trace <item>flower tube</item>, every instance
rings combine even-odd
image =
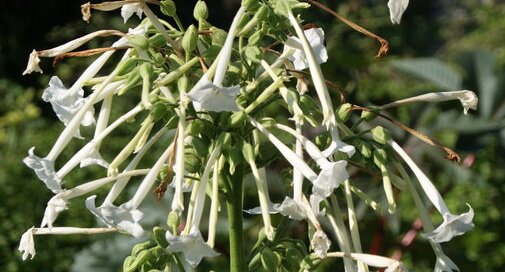
[[[442,224],[433,231],[425,235],[438,243],[450,241],[453,237],[461,235],[473,228],[473,224],[472,222],[474,214],[473,209],[467,204],[469,208],[468,212],[459,215],[455,215],[450,212],[443,198],[436,188],[430,180],[399,145],[393,141],[388,142],[412,170],[418,179],[422,189],[424,190],[425,194],[442,216],[444,220]]]

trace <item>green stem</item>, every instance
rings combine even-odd
[[[245,260],[245,255],[243,231],[243,190],[244,178],[242,174],[243,171],[237,170],[237,171],[232,179],[232,190],[227,197],[227,205],[229,225],[230,249],[230,272],[236,272],[247,271],[247,268]]]

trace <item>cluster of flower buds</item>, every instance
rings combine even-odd
[[[134,271],[158,256],[173,256],[166,261],[186,262],[195,268],[203,258],[220,255],[215,249],[216,229],[222,199],[226,199],[230,215],[238,208],[240,217],[243,211],[242,188],[246,175],[251,175],[256,185],[260,206],[243,212],[261,215],[264,223],[260,241],[253,250],[249,269],[262,265],[309,270],[316,260],[327,258],[343,258],[346,271],[368,271],[368,266],[381,267],[389,271],[405,271],[403,264],[397,260],[363,253],[353,195],[357,196],[378,213],[383,213],[382,205],[355,186],[347,170],[351,160],[370,161],[382,174],[387,213],[394,213],[396,205],[393,190],[408,191],[414,196],[429,240],[437,255],[437,271],[450,271],[457,268],[443,252],[439,244],[467,231],[472,227],[473,210],[457,216],[451,213],[433,184],[400,146],[391,139],[384,128],[377,127],[365,133],[355,132],[346,125],[351,113],[351,104],[341,104],[336,110],[320,65],[328,60],[322,28],[303,28],[297,11],[310,6],[296,0],[243,1],[226,33],[207,22],[208,12],[205,2],[199,0],[193,9],[197,25],[183,26],[177,16],[175,3],[170,0],[128,0],[82,5],[83,19],[89,21],[93,10],[108,11],[120,9],[125,22],[134,14],[145,20],[125,33],[113,30],[97,31],[52,49],[32,52],[25,73],[40,72],[39,57],[53,57],[69,53],[97,36],[116,35],[121,37],[88,67],[68,90],[57,76],[51,79],[41,98],[50,104],[65,127],[46,157],[38,157],[33,147],[24,162],[55,195],[48,202],[40,228],[31,228],[22,236],[19,249],[25,259],[35,254],[33,235],[120,232],[139,237],[144,236],[142,202],[161,182],[159,194],[172,187],[174,191],[166,226],[154,228],[154,239],[159,248],[148,242],[137,245],[125,262],[125,270]],[[107,227],[103,228],[54,227],[58,215],[66,209],[70,200],[86,195],[85,207]],[[271,213],[280,213],[284,218],[307,222],[311,250],[293,241],[289,246],[279,247],[283,233],[272,225]],[[273,160],[285,160],[290,166],[289,188],[282,203],[275,204],[270,201],[266,169]],[[99,153],[102,144],[118,126],[137,126],[133,118],[143,120],[124,148],[109,161]],[[428,95],[386,105],[383,109],[409,102],[460,99],[466,109],[477,107],[474,92],[463,91]],[[104,177],[69,188],[65,184],[66,176],[78,166],[85,167],[94,164],[104,167]],[[444,222],[435,229],[414,184],[400,162],[400,157],[412,170],[426,196],[443,217]],[[95,133],[78,152],[61,166],[58,160],[61,153],[74,138],[82,139],[81,126],[95,126]],[[111,120],[111,109],[125,98],[138,100],[137,104],[117,119]],[[398,23],[408,4],[408,0],[389,0],[392,23]],[[110,74],[97,76],[113,54],[124,54]],[[136,188],[135,194],[125,203],[116,202],[127,186]],[[137,168],[147,153],[158,158],[150,168]],[[200,228],[206,207],[210,210],[205,241]],[[96,193],[111,184],[111,189],[98,206]],[[150,6],[158,7],[175,25],[154,14]],[[358,122],[374,119],[374,113],[364,113]],[[347,216],[343,216],[339,207],[343,202],[347,207]],[[141,177],[141,184],[131,184],[134,177]],[[86,93],[82,87],[91,87]]]

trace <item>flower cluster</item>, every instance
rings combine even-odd
[[[404,191],[406,186],[417,197],[417,190],[397,157],[386,156],[394,150],[413,172],[425,194],[445,220],[435,229],[428,218],[425,222],[426,235],[437,254],[437,270],[448,271],[456,267],[441,250],[439,243],[448,241],[472,228],[473,210],[460,215],[452,214],[433,184],[402,148],[381,129],[374,129],[368,134],[355,132],[345,125],[351,113],[350,104],[342,104],[336,109],[320,66],[329,59],[324,43],[324,31],[320,28],[304,28],[296,11],[309,5],[295,0],[243,1],[226,33],[208,23],[206,2],[198,1],[193,12],[198,26],[183,27],[177,16],[174,1],[129,0],[82,5],[83,19],[91,20],[91,10],[111,11],[120,8],[125,22],[134,14],[147,17],[127,33],[115,31],[98,31],[52,49],[32,52],[26,72],[41,71],[39,57],[52,57],[68,53],[99,35],[120,35],[119,39],[87,68],[68,90],[57,76],[52,77],[41,98],[50,104],[65,127],[45,158],[37,156],[33,147],[23,161],[55,195],[48,202],[40,228],[31,228],[22,236],[19,249],[24,259],[35,256],[34,235],[121,232],[137,237],[144,236],[142,203],[158,184],[158,197],[162,197],[167,188],[174,188],[171,211],[167,216],[167,224],[154,230],[154,238],[162,249],[146,248],[147,254],[133,254],[124,261],[127,270],[135,270],[161,254],[172,256],[171,261],[180,264],[179,255],[194,268],[205,258],[221,255],[216,248],[216,226],[225,198],[230,229],[230,254],[232,271],[244,268],[241,213],[261,214],[264,226],[253,253],[264,263],[285,264],[276,260],[277,256],[293,261],[289,256],[302,256],[288,265],[292,269],[303,267],[310,259],[343,258],[346,271],[368,271],[368,266],[382,267],[389,271],[406,271],[398,260],[362,253],[353,193],[378,212],[382,212],[381,205],[356,187],[348,171],[353,160],[365,159],[375,164],[382,174],[388,213],[395,213],[394,186]],[[306,222],[311,249],[293,245],[274,252],[269,246],[280,244],[282,230],[272,226],[271,213],[289,219]],[[69,201],[86,195],[85,206],[106,228],[55,227],[58,215],[67,210]],[[290,182],[282,203],[271,203],[267,168],[274,159],[287,162]],[[122,150],[109,161],[99,153],[102,142],[120,126],[139,126]],[[65,182],[66,176],[78,166],[85,167],[94,164],[104,167],[104,177],[69,188]],[[460,99],[466,109],[476,109],[476,97],[472,91],[426,94],[407,102]],[[79,127],[95,125],[95,133],[78,152],[61,166],[58,161],[61,153],[74,138],[84,139]],[[243,210],[243,184],[249,174],[254,181],[261,207]],[[125,98],[125,93],[139,102],[117,119],[111,120],[111,108]],[[392,23],[398,23],[409,2],[389,0]],[[124,52],[110,75],[98,75],[113,54]],[[150,4],[159,4],[162,13],[176,22],[176,27],[156,16],[150,8]],[[138,166],[148,152],[157,156],[156,163],[140,170]],[[127,201],[118,204],[117,198],[130,186],[136,187],[135,194]],[[113,185],[103,201],[95,193],[109,184]],[[206,208],[210,209],[207,234],[201,232]],[[261,264],[255,256],[248,266],[252,269]],[[339,207],[343,202],[347,207],[347,216],[343,216]],[[406,102],[398,101],[381,107],[383,109]],[[424,202],[418,201],[420,212],[425,212]],[[140,177],[142,181],[135,185],[132,177]],[[85,97],[85,86],[91,87],[91,92]],[[363,115],[359,122],[371,119]],[[143,121],[130,123],[134,117]]]

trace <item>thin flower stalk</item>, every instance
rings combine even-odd
[[[208,238],[207,243],[210,247],[214,248],[215,242],[217,222],[220,203],[219,202],[219,173],[223,166],[225,161],[225,158],[222,154],[219,159],[214,162],[212,181],[212,192],[210,212],[209,219],[209,223]]]
[[[350,183],[349,179],[344,181],[344,191],[347,205],[348,209],[349,226],[353,247],[356,253],[362,253],[361,241],[359,231],[358,222],[355,210],[350,187]],[[369,271],[367,265],[361,261],[358,262],[359,271]]]
[[[175,190],[171,208],[180,214],[184,210],[184,206],[183,185],[185,169],[184,142],[185,133],[186,129],[186,106],[187,102],[185,102],[184,94],[181,94],[182,98],[177,112],[179,116],[179,121],[177,129],[178,131],[176,140],[175,153],[176,151],[175,163],[176,167],[175,172],[175,177],[174,181],[175,185]]]
[[[326,215],[328,218],[335,234],[340,248],[346,253],[349,254],[352,252],[352,246],[350,242],[349,236],[343,220],[339,205],[335,195],[330,195],[330,203],[331,209]],[[353,272],[358,270],[354,262],[349,257],[344,257],[344,265],[347,272]]]

